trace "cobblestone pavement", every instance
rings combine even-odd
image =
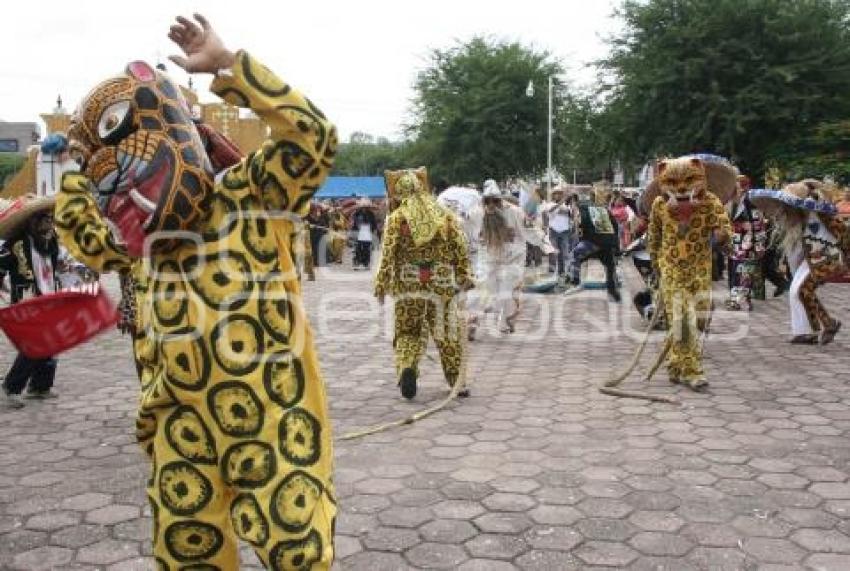
[[[758,302],[752,315],[718,312],[705,354],[712,390],[702,395],[669,385],[662,374],[649,386],[652,393],[680,396],[682,406],[616,399],[599,394],[595,387],[628,361],[641,335],[631,304],[609,305],[599,290],[575,296],[529,296],[516,335],[505,337],[487,331],[472,347],[473,396],[417,424],[337,446],[336,478],[342,511],[337,531],[337,569],[373,571],[408,569],[510,570],[626,569],[850,569],[850,396],[850,341],[846,332],[826,348],[787,345],[787,298]],[[30,404],[22,411],[0,410],[0,570],[149,569],[149,514],[143,494],[146,465],[132,438],[136,384],[128,340],[111,332],[61,358],[57,378],[58,400]],[[424,360],[420,392],[413,404],[400,399],[393,376],[388,309],[379,310],[370,297],[370,275],[336,268],[319,272],[319,281],[305,286],[328,385],[336,434],[406,415],[446,395],[437,363]],[[822,293],[828,307],[850,327],[849,286],[827,286]],[[6,344],[0,346],[0,367],[7,368],[13,355]],[[660,334],[652,335],[643,368],[657,351]],[[245,549],[246,569],[256,569],[256,559]],[[634,378],[623,387],[639,388]]]

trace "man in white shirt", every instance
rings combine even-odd
[[[552,192],[552,201],[546,210],[550,242],[558,250],[555,254],[556,260],[556,270],[559,281],[564,281],[566,277],[566,270],[573,245],[574,227],[573,217],[574,213],[572,207],[566,200],[566,194],[563,188],[555,188]]]

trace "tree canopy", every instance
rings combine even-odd
[[[844,0],[652,0],[645,2],[625,0],[617,13],[625,25],[621,34],[611,39],[611,54],[601,62],[601,113],[607,117],[612,150],[625,160],[640,161],[658,155],[708,151],[731,157],[747,172],[760,179],[772,156],[795,161],[794,148],[805,153],[834,133],[826,124],[847,118],[850,113],[850,45],[850,3]],[[793,141],[809,140],[808,148]]]
[[[562,66],[547,53],[517,43],[499,41],[483,37],[477,37],[448,49],[438,49],[431,52],[428,66],[419,73],[414,85],[413,120],[407,131],[414,141],[415,155],[438,175],[459,182],[469,181],[480,182],[485,178],[502,178],[518,174],[540,173],[545,169],[546,155],[547,88],[549,76],[562,74]],[[527,97],[526,90],[530,80],[534,86],[534,97]],[[560,99],[556,90],[556,107]]]

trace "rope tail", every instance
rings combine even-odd
[[[461,364],[458,378],[452,387],[449,394],[441,401],[435,405],[424,409],[404,418],[367,428],[346,433],[339,437],[338,441],[347,441],[386,431],[393,428],[412,424],[436,413],[443,409],[457,398],[458,394],[466,387],[468,379],[468,350],[466,328],[466,309],[464,303],[459,300],[457,315],[461,348]]]
[[[642,392],[621,390],[617,388],[637,367],[648,342],[652,331],[657,324],[661,314],[664,310],[661,292],[657,289],[654,299],[656,309],[640,343],[635,351],[629,364],[623,371],[609,379],[598,389],[600,393],[612,396],[637,399],[674,404],[680,404],[677,400],[671,397],[650,394]],[[667,338],[646,379],[649,380],[665,359],[670,347],[670,339]]]

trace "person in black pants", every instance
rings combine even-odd
[[[359,207],[354,213],[352,219],[352,230],[356,239],[353,265],[354,269],[362,268],[369,269],[371,262],[371,254],[373,239],[377,234],[377,219],[368,199],[364,199],[359,202]]]
[[[6,241],[0,251],[0,270],[9,274],[11,285],[10,297],[13,304],[22,300],[27,290],[31,288],[35,296],[57,291],[56,269],[59,263],[59,249],[53,226],[53,200],[43,199],[24,199],[26,206],[13,214],[11,218],[0,212],[0,230]],[[3,389],[7,405],[12,408],[20,408],[24,406],[21,396],[27,386],[27,398],[45,399],[56,397],[52,390],[57,363],[55,358],[32,359],[20,352],[3,380]],[[20,214],[28,214],[27,219],[23,218]]]
[[[597,258],[604,265],[606,276],[606,288],[611,299],[618,303],[621,298],[616,276],[616,258],[619,252],[619,239],[617,222],[604,206],[594,205],[586,202],[579,205],[579,220],[580,242],[572,249],[570,264],[570,288],[577,288],[580,284],[580,271],[582,263],[591,258]],[[567,289],[566,293],[570,293],[573,289]]]

